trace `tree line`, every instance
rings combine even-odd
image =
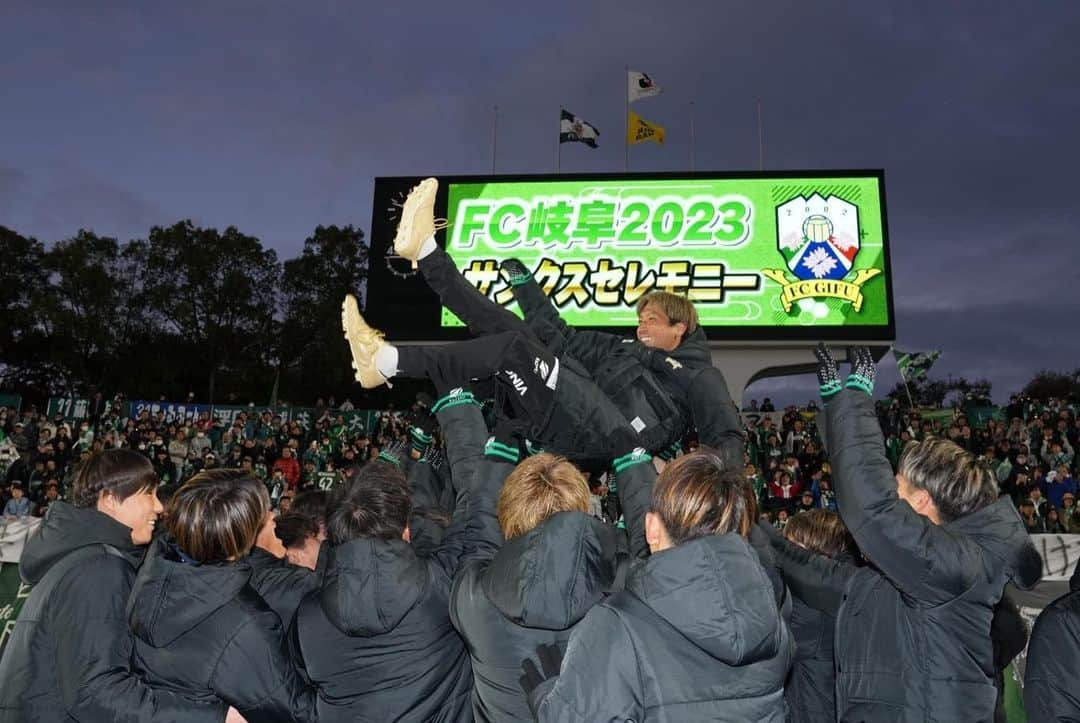
[[[349,358],[340,327],[340,302],[347,292],[357,293],[366,282],[368,253],[363,232],[350,226],[318,226],[305,241],[299,257],[283,260],[257,238],[234,228],[202,228],[186,220],[167,227],[154,226],[145,237],[123,242],[85,230],[49,246],[0,225],[0,389],[19,392],[30,398],[123,391],[130,398],[181,399],[193,391],[198,399],[220,403],[237,400],[267,403],[274,397],[305,404],[329,395],[359,399],[361,389],[352,382]]]

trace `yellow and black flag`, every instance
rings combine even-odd
[[[634,145],[650,141],[660,144],[664,144],[665,138],[665,130],[663,126],[645,121],[639,115],[632,111],[628,111],[629,114],[627,128],[627,141],[629,145]]]

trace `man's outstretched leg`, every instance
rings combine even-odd
[[[428,178],[412,189],[403,206],[400,220],[394,242],[394,250],[397,255],[413,262],[414,268],[419,268],[429,286],[440,298],[442,304],[464,321],[475,337],[510,331],[524,331],[526,327],[518,317],[482,294],[466,280],[443,249],[435,241],[434,202],[438,187],[437,179]]]

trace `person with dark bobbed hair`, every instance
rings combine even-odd
[[[538,648],[543,675],[531,660],[523,661],[522,687],[527,691],[537,721],[713,720],[784,721],[783,685],[794,653],[793,641],[777,604],[774,587],[747,538],[758,514],[752,488],[739,469],[728,468],[716,454],[707,451],[688,454],[667,465],[656,481],[644,526],[652,555],[630,569],[625,588],[592,608],[571,634],[561,666],[557,646]]]
[[[221,700],[195,701],[172,690],[150,687],[131,667],[133,641],[124,607],[162,507],[157,497],[158,478],[149,459],[132,450],[116,449],[92,454],[76,471],[71,502],[52,501],[40,527],[27,541],[18,565],[23,581],[34,586],[19,615],[0,664],[0,722],[33,721],[222,721],[228,708]]]
[[[835,683],[834,658],[835,615],[815,609],[794,595],[789,624],[796,643],[796,656],[785,686],[789,723],[816,723],[836,720],[834,687]],[[784,527],[783,536],[770,524],[759,523],[780,549],[779,558],[784,561],[783,551],[790,546],[854,566],[856,561],[854,542],[837,513],[822,509],[814,509],[794,515]]]
[[[289,657],[282,620],[251,586],[252,568],[246,560],[270,512],[268,496],[262,483],[238,470],[201,471],[185,483],[171,499],[166,520],[166,535],[158,537],[137,577],[128,606],[130,626],[136,638],[134,659],[136,668],[150,684],[165,686],[200,702],[224,701],[238,710],[249,723],[314,720],[315,692],[307,685]]]
[[[889,463],[872,396],[876,367],[869,348],[850,349],[852,372],[843,383],[836,363],[825,346],[818,346],[819,378],[825,410],[822,418],[840,515],[868,564],[860,567],[792,546],[779,546],[784,575],[795,597],[836,618],[836,713],[838,720],[993,720],[997,695],[991,630],[993,616],[1008,581],[1026,589],[1038,581],[1043,565],[1010,498],[998,496],[997,480],[986,463],[951,441],[930,437],[906,446],[895,474]]]

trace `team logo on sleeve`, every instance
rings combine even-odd
[[[776,207],[777,229],[777,248],[788,269],[763,269],[764,275],[781,285],[781,302],[785,312],[790,312],[793,304],[804,299],[834,298],[850,302],[854,311],[860,311],[863,303],[862,285],[881,273],[880,269],[866,268],[851,272],[860,248],[860,231],[857,206],[835,195],[824,198],[815,191],[808,199],[801,194]]]

